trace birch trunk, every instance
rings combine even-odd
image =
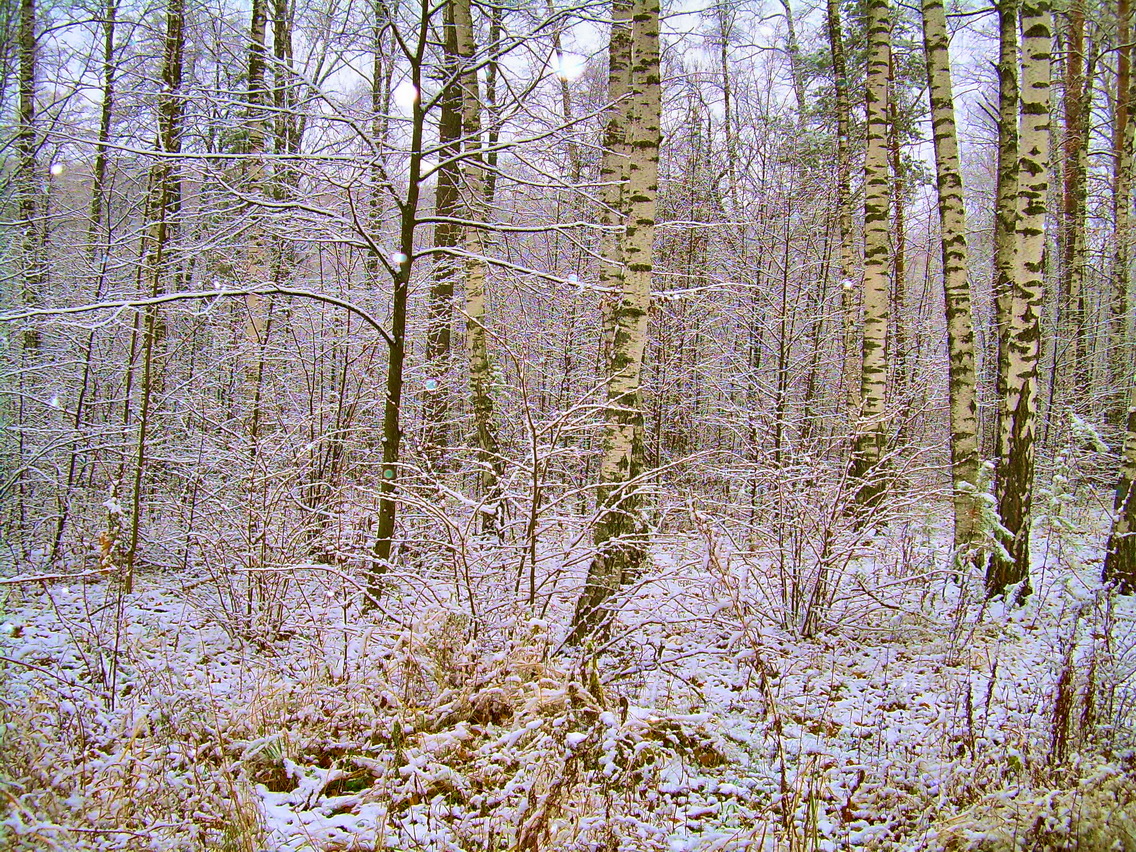
[[[601,298],[601,339],[599,362],[601,373],[606,374],[610,365],[617,301],[624,288],[624,263],[622,248],[626,218],[625,196],[628,173],[629,151],[625,134],[630,110],[629,95],[631,66],[632,10],[631,0],[612,0],[612,25],[609,48],[608,98],[611,103],[606,120],[600,168],[601,198],[599,221],[601,228],[599,279]]]
[[[888,0],[870,0],[868,29],[869,47],[867,78],[867,148],[865,156],[865,207],[863,296],[864,310],[861,367],[861,403],[850,475],[859,483],[855,502],[863,508],[878,504],[883,492],[879,468],[887,445],[886,392],[888,375],[887,346],[889,315],[891,261],[890,224],[890,187],[887,142],[888,92],[891,22]]]
[[[502,511],[500,485],[504,470],[498,439],[491,385],[492,381],[485,323],[485,292],[487,276],[483,225],[487,218],[485,191],[485,166],[481,141],[480,93],[476,64],[470,0],[451,0],[458,53],[459,77],[461,84],[462,126],[465,154],[462,164],[462,208],[467,222],[463,230],[466,331],[466,348],[468,357],[472,407],[477,445],[481,494],[485,504],[482,517],[482,530],[489,533],[499,527]]]
[[[1053,34],[1052,17],[1047,0],[1026,0],[1021,7],[1023,64],[1022,75],[1017,242],[1007,353],[1009,366],[1002,418],[1002,455],[997,470],[1000,519],[1009,534],[1005,555],[996,553],[987,570],[987,593],[992,596],[1004,594],[1009,586],[1020,583],[1018,601],[1029,592],[1030,527],[1032,514],[1040,329],[1044,279],[1045,226],[1050,163],[1050,71]]]
[[[980,463],[976,406],[976,371],[970,283],[968,277],[965,208],[959,160],[949,53],[949,40],[943,0],[924,0],[922,9],[941,225],[941,253],[948,342],[949,394],[954,521],[954,548],[960,563],[965,564],[973,558],[967,553],[976,542],[981,509],[981,496],[978,492]]]
[[[661,115],[661,86],[659,64],[659,0],[634,0],[631,9],[631,58],[626,119],[627,149],[626,222],[622,244],[622,256],[625,266],[622,294],[614,309],[614,331],[608,377],[605,436],[597,499],[599,514],[593,538],[597,552],[589,568],[588,577],[574,615],[572,637],[577,642],[605,627],[611,614],[605,604],[621,584],[640,568],[646,557],[635,443],[642,426],[641,373],[645,346],[652,277]]]
[[[996,381],[996,409],[994,417],[992,443],[994,459],[1001,459],[1003,452],[1003,401],[1006,397],[1009,369],[1009,342],[1011,305],[1017,248],[1019,141],[1018,122],[1019,68],[1018,11],[1021,0],[1000,0],[998,7],[1000,38],[998,71],[999,81],[998,156],[993,240],[994,254],[994,273],[992,285],[997,336]]]
[[[906,308],[907,297],[906,232],[905,199],[906,195],[899,127],[900,123],[899,105],[895,81],[895,53],[890,56],[888,75],[888,158],[891,177],[892,207],[892,266],[889,359],[893,377],[893,398],[898,400],[902,408],[896,440],[899,445],[906,441],[907,415],[914,402],[911,396],[913,382]]]
[[[840,241],[841,309],[843,320],[843,360],[841,381],[844,389],[845,405],[849,424],[854,424],[859,415],[860,403],[859,360],[859,308],[856,285],[856,257],[851,194],[850,111],[846,63],[839,12],[839,0],[827,0],[827,23],[833,69],[837,131],[836,135],[837,173],[836,187]]]
[[[1129,294],[1129,271],[1131,263],[1131,210],[1133,149],[1136,133],[1131,68],[1132,54],[1131,7],[1130,0],[1117,0],[1117,83],[1113,105],[1113,190],[1112,207],[1113,229],[1113,253],[1111,269],[1109,340],[1110,403],[1109,408],[1110,419],[1118,423],[1123,417],[1123,408],[1128,397],[1131,375],[1128,326]]]

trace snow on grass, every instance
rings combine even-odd
[[[1110,595],[1098,585],[1100,519],[1086,513],[1038,538],[1035,592],[1020,609],[982,602],[980,578],[955,578],[946,570],[943,544],[914,521],[863,541],[826,581],[830,601],[810,617],[786,616],[786,579],[776,566],[706,526],[658,541],[656,568],[630,589],[609,640],[591,656],[560,645],[572,602],[567,592],[539,619],[498,587],[491,614],[469,612],[466,591],[442,572],[398,585],[383,601],[384,612],[361,612],[350,584],[318,565],[233,586],[200,578],[148,575],[127,600],[108,582],[24,586],[7,601],[0,620],[0,845],[13,849],[293,850],[408,849],[724,850],[927,849],[1136,849],[1133,718],[1136,695],[1136,604]]]

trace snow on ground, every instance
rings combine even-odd
[[[384,599],[382,612],[361,613],[350,581],[326,566],[227,579],[147,575],[128,599],[108,581],[11,585],[0,618],[0,848],[186,850],[565,850],[1136,849],[1136,602],[1108,595],[1099,585],[1100,518],[1086,512],[1070,522],[1039,524],[1033,594],[1020,609],[982,603],[974,578],[960,585],[946,570],[937,534],[913,523],[862,542],[828,579],[808,639],[799,635],[808,618],[785,567],[755,556],[707,522],[656,544],[657,569],[634,585],[609,641],[585,654],[560,644],[571,606],[566,580],[545,613],[511,601],[507,581],[478,580],[475,618],[461,577],[417,574]]]

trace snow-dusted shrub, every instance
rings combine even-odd
[[[873,589],[884,583],[921,581],[934,567],[936,552],[928,544],[930,533],[917,531],[927,526],[916,496],[898,490],[876,506],[857,507],[854,487],[843,468],[807,458],[800,463],[756,474],[763,497],[748,522],[740,523],[727,516],[695,510],[693,520],[703,540],[711,573],[735,586],[735,601],[761,620],[804,639],[826,632],[842,620],[861,621],[861,613],[879,603]]]
[[[928,839],[927,848],[939,852],[1072,852],[1076,850],[1099,852],[1134,852],[1136,848],[1136,785],[1130,773],[1113,765],[1089,767],[1080,780],[1068,787],[1044,787],[1014,786],[989,794],[967,809],[935,826]]]
[[[171,698],[161,707],[154,705],[112,714],[80,692],[32,692],[21,696],[17,711],[0,709],[0,793],[0,848],[20,852],[126,849],[159,852],[196,852],[207,849],[223,852],[257,852],[262,835],[259,810],[248,786],[231,775],[220,758],[215,733],[195,706]],[[186,825],[185,815],[194,814],[193,825]]]

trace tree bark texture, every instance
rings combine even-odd
[[[987,571],[987,591],[990,596],[1004,594],[1009,586],[1020,583],[1018,599],[1029,593],[1030,532],[1034,477],[1038,371],[1040,352],[1040,319],[1043,298],[1045,231],[1050,165],[1050,72],[1053,35],[1052,16],[1047,0],[1025,0],[1021,7],[1022,48],[1023,58],[1022,70],[1017,239],[1017,249],[1007,343],[1008,373],[1002,420],[1002,455],[997,468],[999,516],[1010,537],[1006,544],[1006,555],[996,553]]]
[[[859,416],[860,402],[859,361],[859,339],[860,327],[858,295],[856,285],[856,255],[851,192],[850,108],[846,62],[839,10],[839,0],[827,0],[827,24],[833,70],[836,119],[837,174],[836,189],[840,238],[841,313],[843,318],[843,361],[841,382],[845,392],[845,404],[849,423],[854,424]]]
[[[443,65],[444,85],[441,95],[438,131],[439,161],[435,199],[434,245],[439,250],[434,259],[428,300],[425,363],[426,378],[423,396],[424,418],[423,446],[427,459],[437,469],[445,468],[444,449],[449,443],[449,390],[446,380],[450,359],[454,285],[461,267],[454,251],[460,243],[461,229],[455,220],[460,211],[459,178],[459,160],[462,132],[462,93],[458,73],[458,49],[451,4],[446,5],[443,35]]]
[[[1067,36],[1064,65],[1064,120],[1061,240],[1061,287],[1059,291],[1059,311],[1061,319],[1058,338],[1054,345],[1058,347],[1058,384],[1073,392],[1069,402],[1074,403],[1089,382],[1087,366],[1088,349],[1085,296],[1087,186],[1089,131],[1089,97],[1092,83],[1091,62],[1086,74],[1084,0],[1071,0],[1065,15]]]
[[[401,407],[406,347],[406,328],[410,278],[413,267],[420,192],[425,116],[420,98],[415,98],[411,106],[411,127],[406,195],[401,202],[397,254],[388,261],[393,287],[388,366],[383,421],[379,510],[376,528],[375,559],[367,590],[370,598],[375,601],[382,593],[382,576],[390,565],[397,510],[397,485],[402,434]],[[424,63],[427,48],[431,9],[427,0],[422,0],[419,8],[418,35],[410,61],[410,81],[418,93],[422,91]]]
[[[923,0],[923,20],[941,229],[941,257],[947,328],[955,551],[961,558],[975,544],[982,499],[978,492],[980,462],[976,402],[976,371],[970,283],[968,275],[965,208],[959,160],[949,53],[949,40],[943,0]]]
[[[896,442],[900,444],[906,442],[907,412],[913,403],[911,394],[913,390],[912,371],[907,311],[906,218],[905,214],[906,182],[904,177],[900,133],[899,98],[895,82],[896,58],[894,52],[890,55],[888,79],[888,158],[891,177],[892,257],[891,300],[888,359],[893,378],[893,398],[899,401],[904,413],[899,419]]]
[[[863,300],[864,309],[861,367],[860,415],[858,419],[851,471],[858,487],[856,502],[861,508],[875,505],[883,494],[879,468],[887,446],[886,396],[888,375],[887,342],[891,293],[890,186],[887,143],[891,18],[888,0],[870,0],[868,29],[869,47],[866,88],[867,140],[864,171],[865,191]]]
[[[44,220],[42,183],[39,172],[36,104],[37,50],[36,22],[37,14],[35,0],[20,0],[19,27],[19,75],[18,125],[15,143],[17,155],[17,173],[16,184],[20,225],[20,299],[26,307],[33,307],[38,304],[46,277],[45,241],[46,225]],[[40,347],[40,334],[34,324],[27,324],[22,336],[24,350],[33,352]]]
[[[1019,57],[1018,14],[1020,0],[1000,0],[998,7],[1000,39],[998,70],[999,84],[998,143],[993,242],[994,252],[994,273],[992,285],[998,343],[996,365],[996,408],[993,426],[993,457],[1000,460],[1003,453],[1003,405],[1008,381],[1010,317],[1017,249],[1019,142],[1018,116],[1019,82]]]
[[[1117,82],[1113,105],[1113,190],[1112,207],[1113,229],[1113,253],[1111,271],[1109,337],[1110,419],[1119,423],[1128,398],[1132,356],[1129,336],[1129,272],[1131,263],[1132,189],[1133,148],[1136,141],[1136,101],[1132,98],[1132,53],[1131,0],[1117,0]]]
[[[598,273],[601,298],[601,334],[599,364],[605,374],[610,364],[617,301],[624,288],[624,264],[622,249],[627,212],[625,196],[630,153],[626,136],[630,105],[629,99],[631,66],[632,12],[631,0],[613,0],[609,55],[608,99],[612,103],[607,112],[600,166],[601,200],[599,223],[601,227],[600,260]]]
[[[461,205],[466,222],[463,235],[466,330],[466,344],[481,493],[484,504],[482,531],[491,532],[499,526],[502,507],[499,485],[505,471],[499,445],[492,393],[492,378],[485,324],[487,269],[483,226],[487,218],[485,190],[485,166],[481,140],[480,98],[470,0],[452,0],[454,26],[456,34],[461,92],[463,145]]]
[[[175,237],[181,206],[180,171],[176,155],[180,154],[184,107],[181,89],[184,45],[184,0],[169,0],[166,12],[166,27],[160,89],[157,103],[158,121],[157,147],[159,156],[150,173],[150,198],[147,205],[150,219],[145,236],[146,248],[142,271],[145,294],[152,297],[164,291],[165,277],[172,263],[170,245]],[[149,305],[145,311],[142,324],[142,365],[133,486],[130,538],[126,554],[124,586],[127,593],[131,592],[140,531],[141,500],[152,399],[157,381],[156,349],[162,332],[157,305]]]
[[[613,334],[608,374],[605,436],[597,498],[599,514],[593,537],[597,552],[590,565],[586,584],[575,611],[572,635],[578,642],[607,623],[610,613],[605,604],[621,584],[640,568],[646,557],[635,444],[642,427],[641,376],[651,292],[661,118],[661,86],[659,62],[659,0],[634,0],[631,6],[631,58],[625,122],[627,151],[626,222],[620,251],[625,268],[622,292],[613,312]]]
[[[1127,413],[1125,437],[1120,462],[1120,472],[1114,500],[1114,520],[1107,546],[1103,570],[1103,582],[1114,583],[1122,594],[1136,594],[1136,486],[1136,403],[1135,395]]]

